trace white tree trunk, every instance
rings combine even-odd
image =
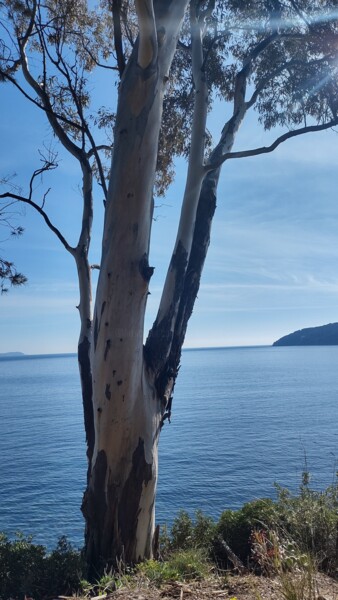
[[[164,404],[155,389],[153,373],[146,365],[143,351],[144,319],[149,283],[153,270],[148,263],[148,256],[153,207],[152,196],[165,83],[177,41],[177,37],[187,1],[156,2],[157,14],[152,13],[152,2],[145,0],[136,3],[141,17],[139,40],[122,78],[115,129],[114,153],[107,201],[100,270],[94,314],[91,359],[93,378],[93,410],[94,444],[87,489],[84,497],[83,512],[86,519],[86,553],[92,576],[121,557],[129,563],[151,555],[154,526],[154,503],[158,471],[157,446]],[[156,31],[162,32],[158,44]]]

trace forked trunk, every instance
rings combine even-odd
[[[150,0],[136,1],[140,23],[140,36],[121,81],[114,139],[114,150],[106,210],[100,270],[93,322],[93,338],[91,348],[91,365],[93,381],[93,417],[94,446],[89,466],[88,483],[82,508],[86,521],[86,555],[91,579],[97,577],[104,567],[121,559],[130,564],[151,555],[154,526],[154,504],[158,469],[157,448],[161,421],[165,406],[155,387],[154,374],[145,362],[143,349],[144,319],[149,283],[153,270],[148,263],[148,257],[153,208],[152,192],[156,166],[158,141],[161,120],[164,88],[175,47],[187,0],[157,1],[155,15]]]

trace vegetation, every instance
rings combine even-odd
[[[19,534],[11,542],[4,534],[0,534],[0,600],[21,599],[26,595],[38,600],[51,595],[76,593],[86,596],[106,594],[137,580],[157,587],[172,581],[187,581],[204,579],[213,571],[223,574],[234,569],[222,543],[222,539],[242,563],[246,570],[260,575],[279,578],[280,587],[286,600],[311,600],[315,595],[315,575],[318,569],[332,576],[337,577],[338,481],[323,491],[316,491],[310,488],[308,475],[304,474],[302,483],[297,494],[293,495],[287,489],[277,486],[277,500],[261,499],[244,504],[238,511],[224,510],[217,523],[198,510],[193,518],[183,510],[176,518],[169,533],[164,529],[160,541],[159,560],[149,559],[130,569],[121,563],[114,572],[108,571],[93,584],[84,580],[85,568],[81,553],[73,548],[64,537],[60,539],[55,550],[48,554],[43,546],[34,544],[31,539]]]
[[[1,234],[0,241],[3,242],[7,239],[7,233],[11,237],[19,237],[23,234],[24,230],[22,227],[14,224],[17,216],[15,211],[13,209],[14,202],[9,202],[0,205],[0,230]],[[2,256],[0,256],[0,294],[8,293],[8,285],[13,286],[20,286],[27,282],[27,278],[22,273],[18,272],[13,262],[10,261]],[[8,185],[9,180],[0,179],[0,186],[3,186],[6,182]],[[2,237],[3,230],[5,233],[5,238]]]
[[[34,544],[32,538],[17,534],[14,540],[10,541],[5,534],[0,534],[0,599],[3,600],[28,597],[29,596],[37,600],[47,595],[63,593],[67,594],[80,588],[80,581],[83,569],[83,562],[80,552],[74,550],[64,537],[60,539],[55,549],[49,555],[44,546]]]

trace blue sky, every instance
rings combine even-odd
[[[218,206],[213,224],[212,239],[199,294],[186,339],[185,347],[257,345],[270,344],[279,337],[296,329],[338,321],[338,133],[330,131],[303,136],[285,143],[270,155],[230,161],[223,167],[218,196]],[[28,208],[15,218],[25,227],[25,234],[19,239],[7,239],[6,230],[0,230],[0,254],[14,261],[18,269],[28,276],[28,284],[0,297],[0,352],[21,351],[28,354],[76,352],[79,319],[76,308],[78,301],[75,264],[38,215]],[[39,166],[38,148],[44,143],[50,144],[51,136],[45,121],[33,106],[29,106],[8,86],[2,86],[0,102],[2,118],[0,125],[1,153],[1,176],[17,172],[16,181],[24,186],[34,168]],[[151,283],[146,324],[149,329],[155,316],[162,286],[173,245],[185,178],[185,163],[180,158],[177,162],[176,180],[165,198],[158,200],[152,236],[151,261],[156,270]],[[79,172],[76,162],[60,152],[60,167],[46,179],[36,191],[37,197],[48,187],[52,188],[47,200],[47,208],[52,218],[73,244],[76,240],[80,211]],[[236,144],[238,151],[271,142],[277,132],[264,133],[257,124],[254,114],[248,117],[239,134]],[[92,245],[91,262],[98,262],[100,254],[100,235],[103,210],[100,192],[96,200],[96,219]],[[218,103],[211,116],[210,128],[217,142],[217,131],[224,121],[224,107]]]

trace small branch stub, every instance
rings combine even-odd
[[[141,259],[139,263],[139,270],[141,275],[145,282],[149,283],[150,280],[154,272],[154,267],[149,266],[148,257],[146,253],[145,253]]]

